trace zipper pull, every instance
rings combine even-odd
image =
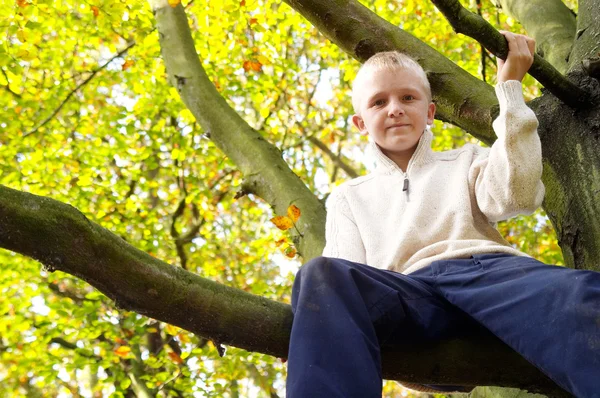
[[[403,188],[403,192],[406,191],[408,191],[409,187],[409,181],[407,177],[404,180]]]

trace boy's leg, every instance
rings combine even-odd
[[[292,306],[294,314],[288,362],[287,396],[291,398],[339,398],[381,398],[382,381],[380,352],[379,346],[393,334],[394,339],[405,338],[435,338],[452,331],[454,325],[464,325],[463,314],[458,312],[424,283],[404,275],[338,259],[328,258],[317,258],[304,265],[297,274],[292,293]]]
[[[432,264],[433,273],[437,275],[435,286],[446,299],[471,316],[510,346],[566,390],[578,397],[600,397],[600,305],[600,273],[546,265],[532,258],[497,254],[475,255],[472,259],[441,261]]]

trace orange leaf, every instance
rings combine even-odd
[[[262,65],[259,61],[253,60],[249,60],[251,61],[244,61],[243,66],[244,70],[247,72],[250,70],[257,72],[261,71],[262,67]]]
[[[99,8],[96,6],[91,6],[92,11],[94,15],[94,17],[98,17],[99,13]]]
[[[182,364],[183,362],[182,358],[175,352],[169,352],[168,355],[171,359],[174,362],[178,364]]]
[[[277,247],[281,246],[284,242],[285,244],[286,239],[284,238],[280,238],[282,239],[277,240],[275,243]]]
[[[262,64],[260,62],[256,61],[251,61],[251,67],[254,71],[258,72],[262,70]]]
[[[287,213],[288,216],[294,223],[297,222],[301,214],[301,213],[300,209],[296,206],[294,205],[288,206]]]
[[[180,0],[168,0],[169,5],[174,8],[180,3]]]
[[[297,252],[295,248],[291,246],[288,246],[284,251],[285,256],[289,258],[293,258],[296,256]]]
[[[29,5],[29,3],[25,0],[17,0],[16,2],[19,7],[23,8]]]
[[[114,352],[115,354],[121,357],[125,357],[131,352],[131,348],[127,346],[121,346],[114,350]]]
[[[246,5],[246,1],[245,0],[241,0],[240,5],[240,7],[242,7]]]
[[[119,344],[124,345],[127,343],[126,341],[119,337],[115,337],[114,340],[116,342]]]
[[[132,60],[126,60],[126,61],[122,66],[122,70],[124,71],[128,69],[129,68],[134,65],[134,61]]]
[[[255,18],[251,18],[249,21],[249,24],[252,25],[257,23],[259,21]]]
[[[287,230],[293,227],[293,223],[291,219],[286,216],[275,216],[277,217],[273,217],[270,221],[271,221],[281,230]]]

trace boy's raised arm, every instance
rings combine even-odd
[[[507,39],[509,46],[509,51],[506,61],[498,60],[498,82],[496,89],[500,107],[500,113],[493,126],[498,138],[489,151],[489,155],[473,162],[469,175],[470,183],[474,184],[475,195],[479,207],[491,222],[503,220],[519,214],[530,214],[540,206],[544,195],[544,187],[541,181],[542,169],[541,145],[537,131],[538,121],[533,111],[526,105],[523,97],[521,81],[532,64],[535,42],[531,38],[506,32],[502,32]]]

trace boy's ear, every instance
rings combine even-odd
[[[352,123],[359,129],[360,133],[364,135],[367,134],[366,127],[362,118],[359,114],[354,114],[352,117]]]
[[[436,108],[435,104],[432,102],[428,104],[427,120],[427,124],[432,125],[433,125],[434,121],[435,112]]]

